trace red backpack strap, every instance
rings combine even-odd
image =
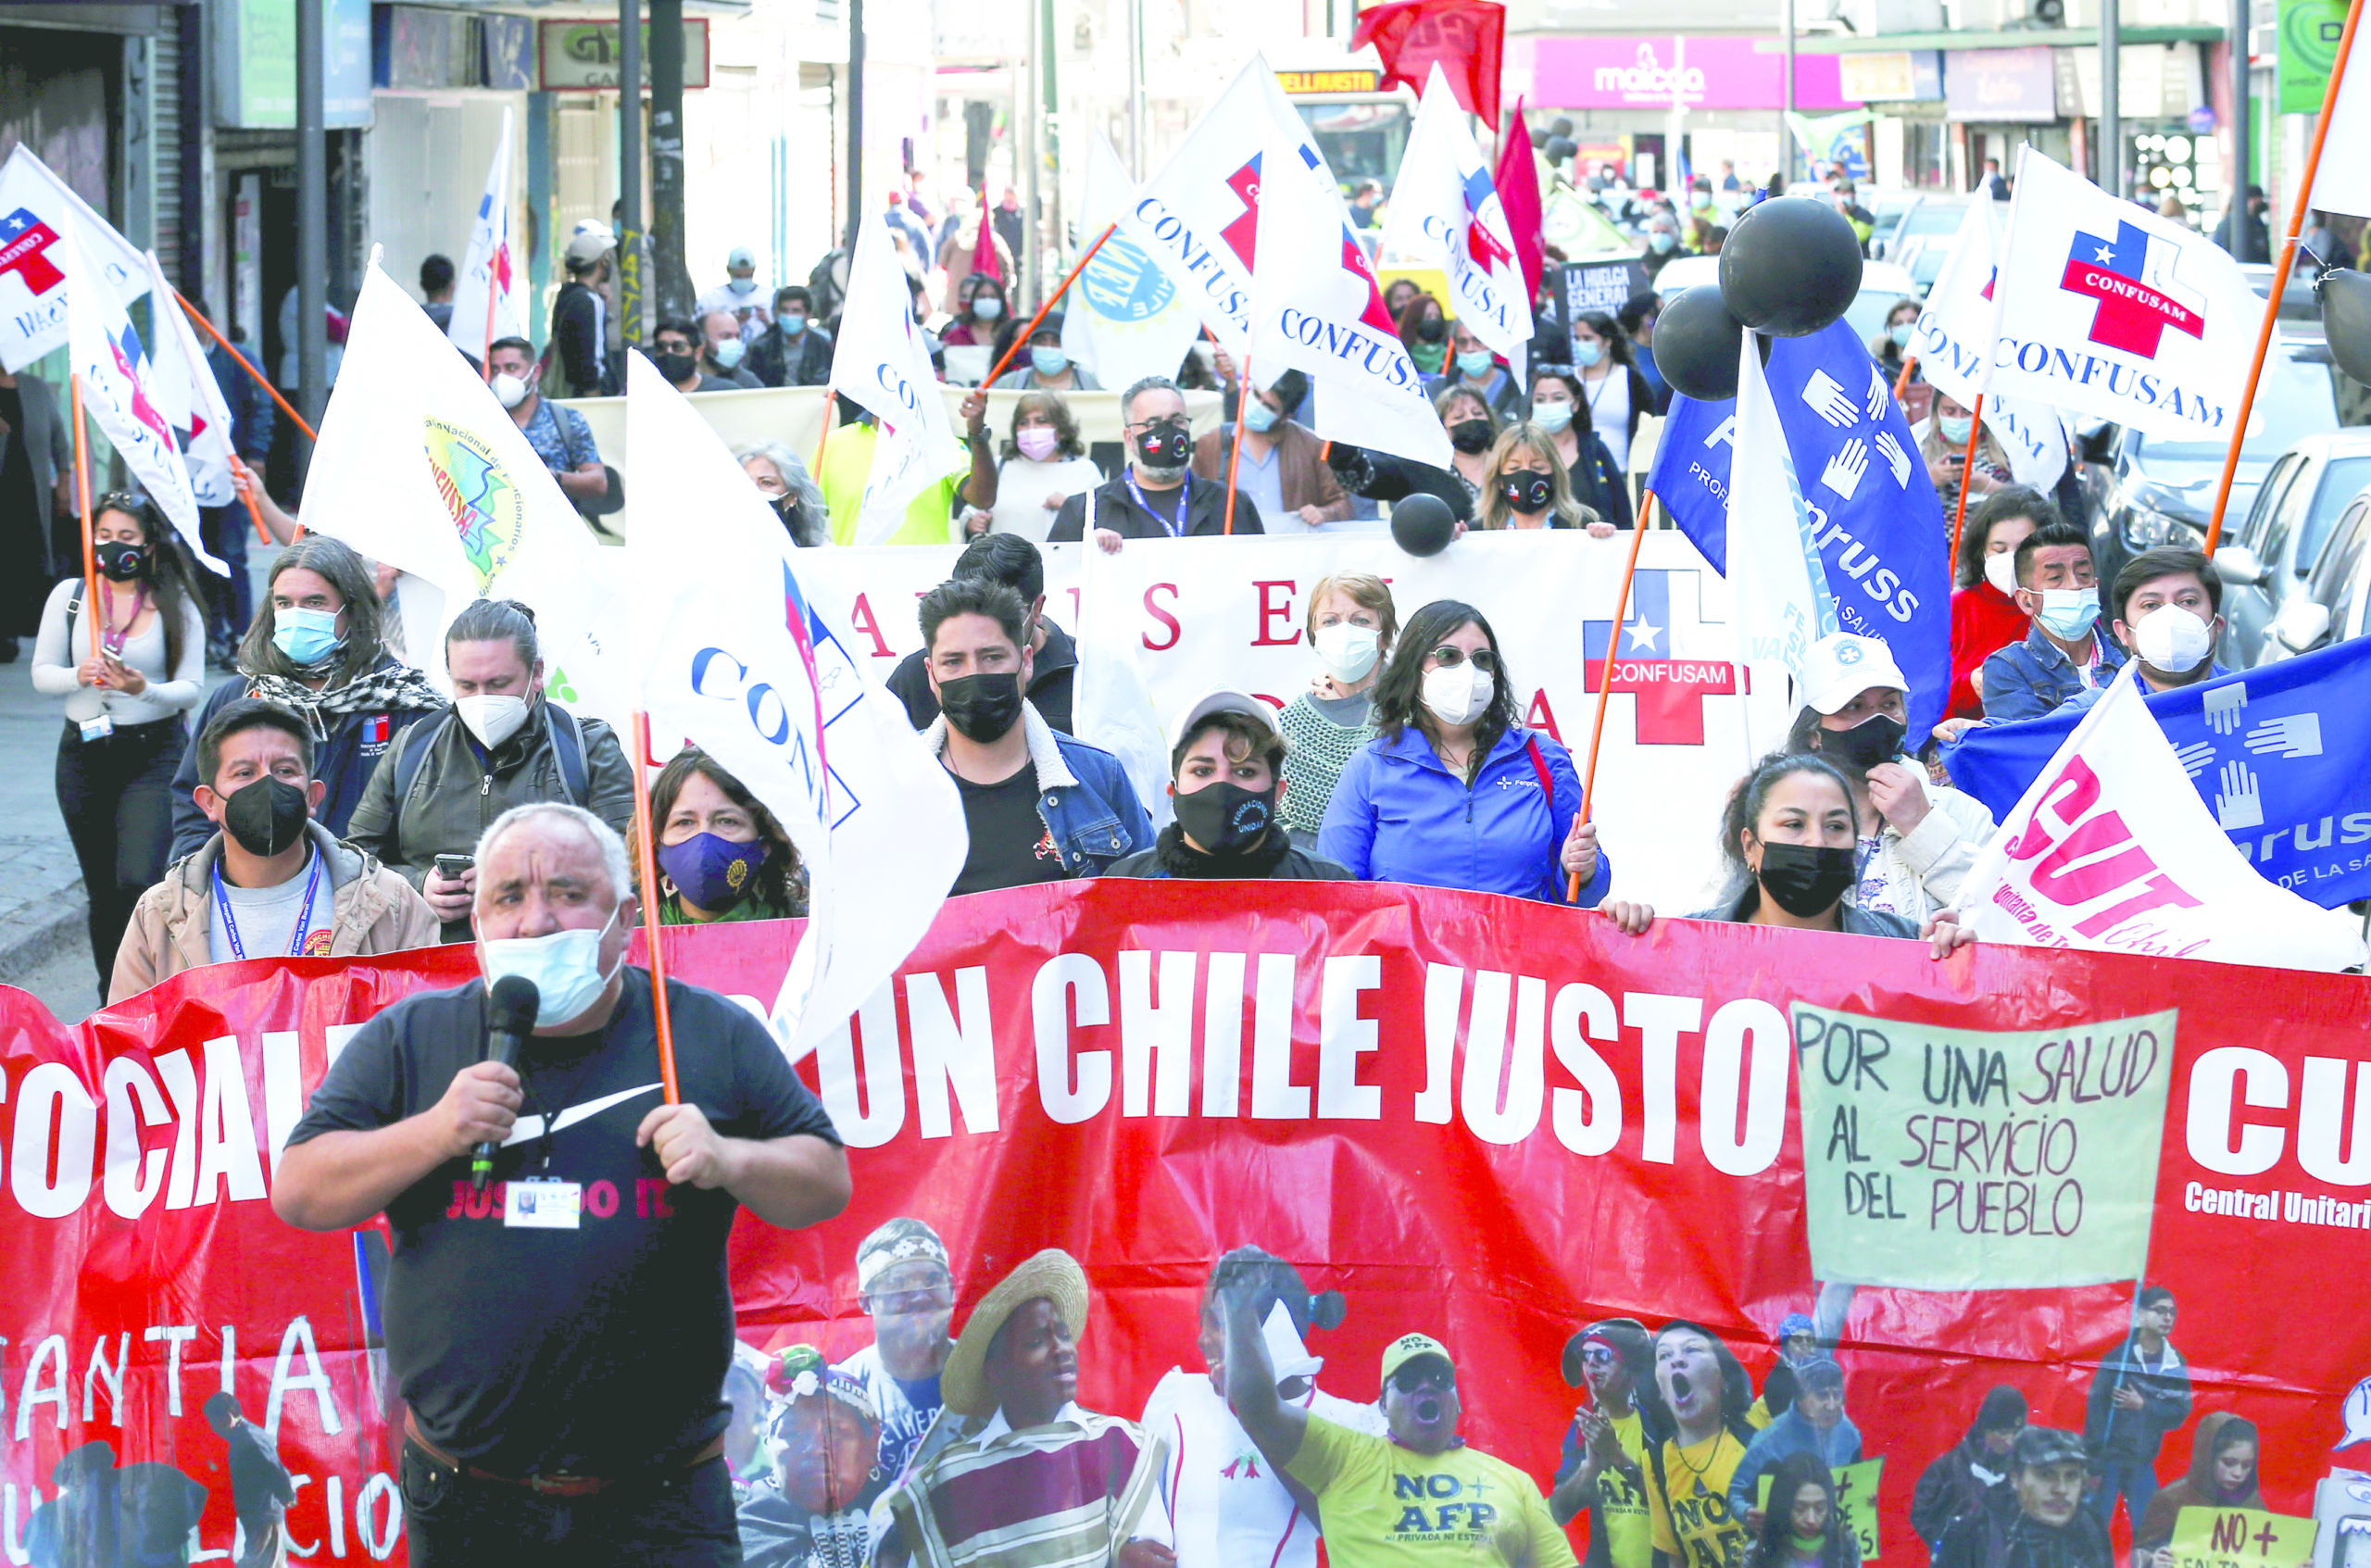
[[[1551,772],[1546,763],[1536,735],[1526,735],[1526,751],[1547,799],[1552,819],[1554,790]]]

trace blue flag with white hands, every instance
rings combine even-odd
[[[1908,731],[1914,746],[1942,716],[1950,682],[1949,527],[1905,417],[1885,379],[1849,322],[1839,320],[1814,335],[1775,340],[1765,371],[1844,632],[1885,640],[1911,685]],[[1717,569],[1727,573],[1727,497],[1736,412],[1734,399],[1710,404],[1678,396],[1673,402],[1650,481],[1681,529]]]
[[[2146,702],[2220,827],[2259,872],[2326,909],[2371,896],[2371,708],[2361,696],[2371,685],[2371,639],[2356,639],[2308,655],[2146,697]],[[2005,819],[2082,718],[2070,710],[2018,723],[1977,725],[1944,755],[1954,784]]]

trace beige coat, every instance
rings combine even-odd
[[[213,873],[224,842],[220,831],[199,848],[169,867],[163,880],[142,895],[118,951],[107,999],[112,1006],[184,970],[209,965]],[[339,842],[318,822],[307,822],[306,833],[329,869],[333,896],[330,957],[379,955],[438,945],[441,925],[427,902],[400,874],[384,869],[373,857]]]

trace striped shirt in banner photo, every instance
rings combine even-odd
[[[1051,1423],[1015,1431],[999,1411],[972,1435],[932,1451],[930,1443],[898,1486],[883,1499],[915,1568],[1103,1568],[1138,1530],[1156,1497],[1166,1445],[1147,1439],[1134,1422],[1089,1411],[1072,1402]]]

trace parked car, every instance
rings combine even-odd
[[[2202,546],[2227,448],[2223,441],[2167,440],[2111,424],[2087,439],[2080,479],[2099,580],[2107,584],[2134,553],[2161,545]],[[2260,483],[2276,460],[2307,436],[2334,433],[2340,426],[2329,374],[2320,345],[2284,345],[2265,365],[2226,513],[2227,519],[2246,518]]]
[[[1864,261],[1860,289],[1845,316],[1864,344],[1882,332],[1888,313],[1901,297],[1915,297],[1917,293],[1908,271],[1887,262]],[[1696,286],[1718,286],[1718,257],[1681,257],[1664,265],[1653,282],[1658,296],[1665,303],[1684,289]]]
[[[2352,498],[2337,521],[2302,594],[2291,596],[2275,617],[2259,662],[2274,662],[2365,634],[2366,616],[2371,616],[2371,488]]]
[[[1964,194],[1932,193],[1919,194],[1889,226],[1881,225],[1872,237],[1870,254],[1899,264],[1903,261],[1906,248],[1918,242],[1938,239],[1946,248],[1957,232],[1971,197]]]
[[[2213,558],[2225,585],[2222,608],[2225,623],[2217,656],[2234,669],[2260,663],[2269,630],[2288,600],[2302,595],[2338,520],[2359,493],[2371,484],[2371,429],[2356,428],[2305,438],[2272,464],[2241,526],[2228,533]]]

